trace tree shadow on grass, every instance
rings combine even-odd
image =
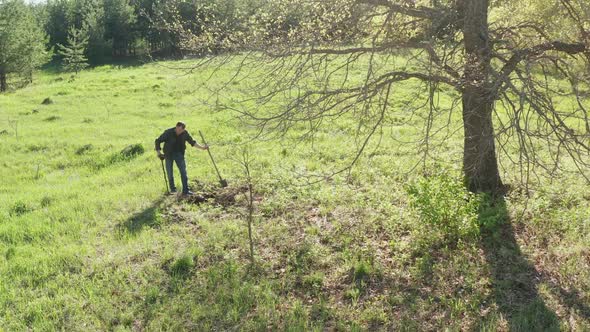
[[[161,209],[161,204],[164,199],[159,199],[143,210],[138,212],[134,214],[130,217],[117,225],[117,228],[121,236],[128,235],[135,236],[139,234],[143,229],[147,227],[154,228],[159,227],[161,221],[159,216]]]
[[[502,316],[508,323],[510,331],[560,331],[560,326],[557,315],[547,307],[539,293],[538,285],[541,280],[541,275],[522,253],[516,240],[515,231],[509,217],[504,197],[487,197],[479,214],[479,220],[482,227],[482,244],[487,262],[490,268],[492,280],[492,295]],[[483,330],[487,329],[482,325]]]

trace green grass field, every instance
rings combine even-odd
[[[412,97],[413,83],[399,84],[395,93],[396,107],[388,114],[399,123],[390,127],[378,146],[376,138],[352,171],[308,186],[300,175],[336,169],[349,163],[358,145],[354,118],[343,118],[324,127],[312,141],[289,140],[249,141],[250,128],[237,121],[231,112],[219,112],[204,103],[210,90],[233,76],[231,65],[208,80],[213,68],[202,68],[190,75],[168,67],[179,64],[170,62],[131,67],[102,66],[82,72],[72,83],[67,73],[39,72],[33,85],[0,96],[0,330],[80,331],[107,330],[153,331],[158,330],[380,330],[589,331],[590,323],[590,188],[579,178],[568,176],[540,181],[527,198],[514,189],[503,201],[467,194],[459,182],[462,138],[456,135],[434,152],[445,162],[412,168],[420,159],[415,147],[397,142],[417,136],[424,123],[406,114],[403,107]],[[178,120],[185,120],[194,138],[202,129],[230,187],[221,191],[208,154],[194,149],[187,151],[188,172],[194,189],[215,197],[200,205],[166,195],[160,163],[152,149],[154,139]],[[255,196],[254,246],[256,265],[250,266],[246,220],[245,176],[238,161],[244,148],[250,150]],[[127,157],[119,152],[131,144],[141,144],[146,152]],[[519,174],[508,166],[503,175],[506,182],[514,184]],[[240,96],[239,85],[229,85],[223,93]],[[41,105],[48,96],[54,103]]]

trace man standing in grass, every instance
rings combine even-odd
[[[175,127],[165,130],[162,135],[155,140],[155,149],[159,158],[166,161],[166,170],[171,192],[176,194],[176,187],[174,182],[173,169],[173,162],[175,162],[181,174],[182,188],[183,195],[192,195],[192,192],[189,191],[185,160],[184,156],[186,148],[186,142],[198,149],[205,150],[209,149],[207,145],[201,145],[196,142],[185,128],[187,126],[182,122],[178,122]],[[160,144],[164,143],[163,152],[162,154]]]

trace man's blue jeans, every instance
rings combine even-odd
[[[189,191],[188,184],[188,179],[186,169],[186,165],[184,156],[184,152],[171,152],[166,158],[166,170],[171,191],[176,191],[176,187],[174,182],[173,167],[173,162],[175,162],[180,172],[182,184],[182,191],[185,195]]]

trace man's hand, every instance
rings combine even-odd
[[[209,146],[205,144],[203,145],[195,144],[195,148],[202,150],[208,150],[209,148]]]
[[[160,150],[155,151],[157,152],[157,155],[160,160],[164,160],[165,159],[165,155],[163,153],[162,154]]]

